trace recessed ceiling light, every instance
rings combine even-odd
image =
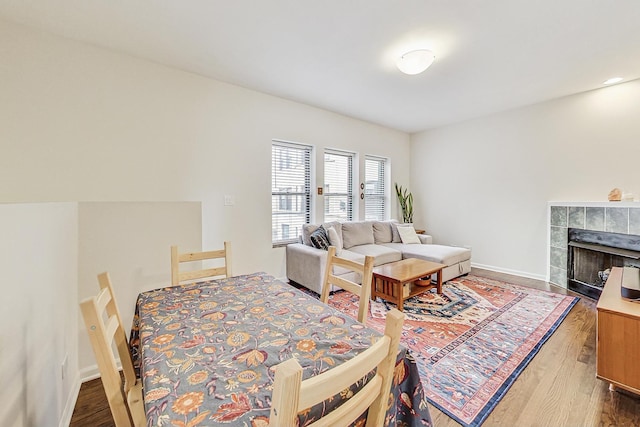
[[[617,83],[622,81],[624,79],[621,77],[616,77],[608,79],[607,80],[603,82],[603,84],[608,85]]]
[[[432,51],[424,49],[414,50],[406,53],[399,58],[396,62],[398,69],[405,74],[413,75],[418,74],[426,70],[434,61],[435,57]]]

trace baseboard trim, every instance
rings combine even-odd
[[[96,379],[101,377],[98,369],[97,364],[95,364],[81,369],[79,373],[80,383],[82,383]],[[118,360],[116,365],[120,366]]]
[[[64,409],[62,416],[60,420],[59,427],[67,427],[70,425],[73,414],[78,398],[81,385],[80,377],[79,372],[75,377],[69,396],[67,398],[67,402]]]
[[[476,268],[493,271],[495,272],[513,275],[525,278],[533,279],[542,281],[547,282],[546,275],[542,275],[525,272],[520,271],[516,270],[507,269],[499,267],[475,263],[471,263],[471,268]]]

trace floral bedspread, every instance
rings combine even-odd
[[[369,346],[379,333],[362,325],[355,320],[263,272],[231,278],[165,288],[143,293],[138,296],[131,339],[134,361],[139,367],[143,379],[145,407],[149,426],[201,426],[222,424],[233,426],[267,426],[270,411],[274,366],[294,356],[304,369],[303,379],[327,370],[353,357]],[[405,349],[401,348],[396,366],[392,388],[393,398],[386,419],[388,426],[431,426],[431,421],[416,365]],[[308,425],[364,384],[357,384],[332,399],[299,414],[300,426]],[[355,425],[364,425],[362,418]]]

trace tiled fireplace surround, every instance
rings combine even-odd
[[[640,235],[640,203],[636,202],[549,202],[549,255],[548,260],[549,281],[567,289],[567,258],[568,228],[576,228],[597,231],[602,231],[626,234]]]

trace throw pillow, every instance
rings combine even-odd
[[[392,242],[395,243],[401,243],[401,239],[399,234],[398,231],[398,227],[414,226],[413,225],[412,223],[397,223],[397,221],[392,220],[391,227],[392,225]]]
[[[413,226],[401,226],[397,228],[402,242],[404,244],[420,244],[421,242],[417,235]]]
[[[336,255],[340,254],[343,245],[340,237],[337,231],[334,227],[328,227],[327,232],[328,236],[330,245],[335,247],[336,249]]]
[[[319,249],[328,250],[329,244],[329,240],[326,231],[323,226],[319,226],[310,236],[310,239],[313,246]]]

